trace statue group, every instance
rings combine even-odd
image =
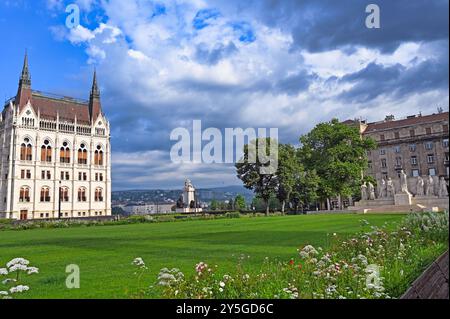
[[[376,197],[374,185],[370,182],[364,182],[361,186],[361,199],[363,200],[388,199],[394,198],[396,191],[394,181],[389,177],[386,179],[382,178],[378,183],[377,195]],[[416,192],[415,196],[423,196],[430,197],[437,196],[440,198],[444,198],[448,196],[447,184],[444,177],[440,177],[437,187],[437,191],[435,191],[436,187],[435,182],[432,176],[427,176],[425,179],[418,175],[416,183]],[[408,177],[402,169],[399,176],[399,180],[400,188],[398,193],[406,194],[410,194],[408,187]]]

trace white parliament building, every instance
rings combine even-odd
[[[19,82],[17,95],[6,102],[0,117],[0,218],[21,220],[34,219],[77,218],[103,216],[111,216],[111,165],[110,130],[109,123],[102,111],[95,71],[89,101],[82,101],[67,97],[60,97],[32,90],[27,54],[24,63]]]

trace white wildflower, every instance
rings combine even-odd
[[[16,264],[11,265],[11,267],[9,267],[9,272],[23,271],[27,271],[28,267],[27,266],[23,264],[18,263]]]
[[[9,268],[13,266],[14,265],[20,264],[21,265],[25,265],[25,266],[29,264],[29,261],[23,258],[14,258],[6,264],[7,268]]]
[[[141,257],[138,257],[133,260],[132,264],[138,267],[143,269],[146,268],[147,268],[144,261]]]
[[[39,269],[36,267],[27,267],[27,271],[26,269],[28,275],[35,274],[39,273]]]
[[[10,292],[11,294],[16,293],[21,293],[29,290],[29,287],[25,285],[20,285],[10,288]]]

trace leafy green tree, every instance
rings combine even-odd
[[[300,168],[300,165],[296,149],[292,145],[286,144],[279,144],[279,157],[277,176],[278,182],[277,197],[281,205],[281,210],[283,214],[285,211],[285,206],[287,202],[289,202],[290,197],[296,182],[296,174]]]
[[[336,119],[331,120],[333,121],[318,124],[311,132],[300,137],[300,141],[302,145],[300,152],[301,158],[306,170],[310,171],[314,170],[320,178],[319,187],[319,195],[322,200],[337,196],[348,196],[352,195],[355,185],[361,181],[362,177],[362,173],[367,167],[367,151],[374,149],[376,145],[374,140],[370,138],[362,137],[358,128],[341,123]]]
[[[276,172],[271,169],[274,161],[278,161],[276,148],[278,147],[278,143],[276,140],[269,138],[257,139],[252,141],[244,146],[244,153],[243,157],[235,166],[237,170],[237,177],[242,180],[245,188],[250,189],[264,201],[266,214],[267,216],[269,213],[269,200],[272,195],[276,194],[278,183]],[[261,157],[260,154],[271,155],[271,161],[261,161]]]
[[[217,200],[215,199],[213,199],[210,204],[209,206],[210,210],[214,211],[218,209],[219,208],[219,204]]]
[[[239,194],[239,195],[236,196],[234,202],[234,208],[237,210],[244,210],[246,208],[246,204],[244,196],[243,196]]]
[[[304,171],[303,167],[300,167],[295,179],[296,183],[295,183],[291,197],[291,201],[296,212],[300,207],[303,211],[304,208],[317,201],[319,197],[318,194],[320,179],[314,170],[312,171]]]

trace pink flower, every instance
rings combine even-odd
[[[208,268],[208,265],[206,263],[202,262],[198,263],[195,267],[196,272],[200,275],[201,274]]]

